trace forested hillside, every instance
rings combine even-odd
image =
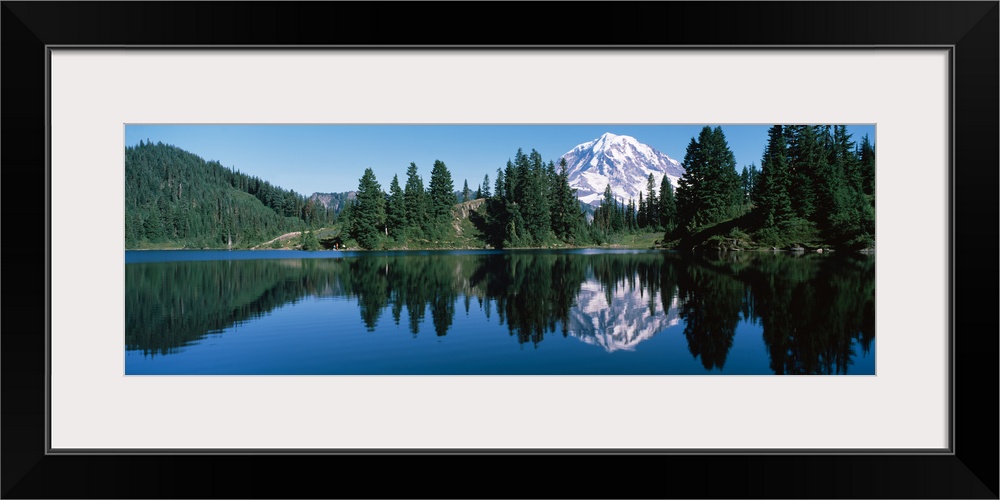
[[[284,233],[332,223],[335,216],[333,212],[295,192],[282,189],[264,180],[226,168],[216,161],[208,161],[174,146],[141,142],[125,149],[125,245],[127,249],[159,247],[210,248],[242,248],[255,245]]]

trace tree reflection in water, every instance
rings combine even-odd
[[[207,335],[261,317],[278,308],[311,297],[335,297],[355,301],[365,330],[376,332],[386,311],[398,326],[405,310],[410,334],[418,335],[429,311],[435,336],[446,336],[453,328],[457,306],[468,314],[472,301],[480,305],[487,322],[495,314],[516,342],[539,348],[547,335],[572,336],[610,352],[635,349],[638,344],[680,323],[689,351],[707,371],[723,370],[741,322],[757,325],[770,358],[770,369],[776,374],[847,374],[859,347],[867,355],[875,338],[874,257],[753,253],[733,253],[700,258],[664,252],[513,251],[469,253],[387,253],[324,259],[245,260],[127,264],[126,269],[126,350],[164,356]]]

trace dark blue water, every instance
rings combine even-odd
[[[740,253],[707,258],[652,251],[599,251],[296,252],[280,251],[126,251],[125,374],[394,375],[417,374],[464,375],[585,375],[812,374],[871,375],[875,373],[874,257]]]

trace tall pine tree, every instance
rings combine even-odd
[[[486,198],[490,198],[491,195],[490,190],[490,183],[489,174],[485,174],[483,182],[481,188],[481,197]]]
[[[826,153],[823,146],[820,127],[807,125],[795,125],[786,127],[785,132],[789,142],[789,156],[791,171],[791,184],[796,188],[790,192],[792,205],[798,217],[808,220],[813,220],[822,202],[818,199],[823,193],[822,179],[826,174]]]
[[[398,175],[394,175],[390,185],[390,190],[386,208],[387,216],[387,223],[389,235],[398,241],[402,239],[407,225],[405,195],[398,181]]]
[[[577,237],[578,222],[581,214],[576,194],[576,190],[571,188],[568,181],[568,172],[565,158],[561,158],[559,164],[560,168],[553,191],[552,225],[553,231],[557,238],[567,243],[573,244]]]
[[[657,194],[657,187],[655,181],[654,175],[650,173],[647,180],[646,214],[646,219],[647,225],[655,230],[660,226],[658,214],[660,213],[660,201]]]
[[[875,147],[870,141],[867,133],[862,139],[860,147],[859,159],[860,165],[860,175],[862,182],[862,188],[865,194],[875,197],[875,160],[876,156]]]
[[[382,237],[386,232],[386,225],[385,196],[371,168],[367,168],[360,180],[355,205],[351,215],[351,223],[350,234],[363,249],[374,249],[380,245]]]
[[[525,174],[520,178],[521,184],[521,205],[520,209],[527,231],[530,235],[533,244],[540,244],[548,239],[551,226],[548,192],[548,178],[545,165],[541,156],[536,150],[532,149],[531,153],[526,156],[522,155],[522,164],[519,164],[519,172]]]
[[[758,219],[763,228],[776,228],[790,221],[794,216],[791,198],[791,168],[788,156],[788,148],[785,140],[786,136],[782,125],[773,125],[768,132],[768,141],[762,159],[762,170],[756,186],[756,192]]]
[[[432,170],[429,189],[431,227],[430,234],[434,239],[443,239],[449,237],[452,232],[452,209],[455,203],[454,186],[450,172],[442,161],[436,160]]]
[[[685,171],[676,194],[680,226],[687,232],[692,232],[705,225],[716,223],[738,215],[740,208],[741,194],[738,175],[735,169],[735,157],[729,148],[721,127],[712,128],[705,125],[697,139],[693,137],[687,148],[683,164]]]
[[[865,192],[866,170],[871,167],[863,163],[863,155],[859,155],[844,125],[834,127],[828,161],[842,178],[842,182],[835,186],[830,203],[830,209],[824,221],[824,236],[835,246],[849,248],[867,248],[874,247],[875,227],[874,198]],[[871,147],[862,145],[861,151]]]
[[[451,209],[455,203],[454,186],[450,172],[442,161],[436,160],[433,167],[429,187],[429,195],[431,202],[431,215],[436,218],[451,216]]]
[[[427,210],[426,195],[422,179],[417,173],[417,165],[411,162],[407,170],[407,179],[404,194],[408,226],[414,234],[421,232],[426,227],[427,221]]]
[[[676,222],[677,210],[673,186],[668,177],[664,175],[660,188],[660,211],[659,216],[660,224],[665,230],[665,239],[672,238],[677,226]]]

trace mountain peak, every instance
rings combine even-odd
[[[623,201],[630,199],[638,200],[639,194],[647,191],[648,175],[653,174],[657,190],[665,174],[676,188],[684,171],[679,162],[630,136],[606,132],[596,139],[578,145],[563,156],[567,161],[570,186],[577,189],[579,199],[594,206],[598,206],[603,198],[605,188],[610,184],[615,197]]]
[[[618,135],[610,132],[606,132],[598,138],[585,143],[580,144],[574,148],[574,150],[593,149],[601,150],[620,142],[628,142],[629,140],[638,143],[634,138],[628,136]]]

